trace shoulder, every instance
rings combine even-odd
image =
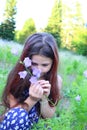
[[[59,90],[61,90],[62,86],[62,78],[59,74],[57,77],[58,81]]]

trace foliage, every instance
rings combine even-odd
[[[2,23],[0,26],[0,36],[2,39],[13,40],[14,38],[15,33],[14,32],[15,27],[14,26],[15,22],[13,20],[11,21],[7,20],[6,23]]]
[[[79,28],[79,29],[75,31],[75,33],[73,37],[72,43],[71,46],[72,44],[71,49],[73,50],[80,54],[85,55],[87,55],[87,29],[85,28]]]
[[[85,124],[86,128],[87,126],[87,120],[86,119],[87,111],[86,107],[87,109],[87,93],[86,95],[87,89],[86,85],[87,83],[87,79],[82,77],[78,76],[76,80],[76,82],[78,85],[76,90],[78,94],[79,94],[81,98],[80,101],[78,101],[74,100],[74,108],[75,118],[79,119],[78,120],[77,122],[80,126],[81,124],[84,129],[84,125]],[[79,80],[81,81],[80,85],[78,84]],[[82,123],[84,122],[84,124]]]
[[[0,28],[0,36],[2,39],[13,40],[14,39],[15,31],[14,33],[15,29],[15,18],[14,17],[16,13],[16,0],[7,0],[6,2],[6,6],[5,15],[4,13],[5,20],[1,23]]]
[[[54,7],[53,6],[51,17],[49,19],[47,27],[46,26],[45,31],[50,33],[55,37],[59,47],[60,47],[61,41],[61,29],[62,15],[62,0],[56,1],[58,0],[55,0]]]
[[[2,42],[0,39],[0,97],[3,90],[4,84],[5,86],[6,78],[9,72],[14,65],[18,59],[19,55],[20,57],[20,53],[22,49],[22,48],[19,44],[10,42],[7,43],[6,41]],[[17,54],[13,52],[13,51],[14,47],[16,51],[17,50],[18,53]]]
[[[49,119],[40,119],[38,123],[33,126],[32,130],[87,130],[87,86],[87,77],[83,74],[86,69],[87,71],[87,59],[85,56],[77,55],[74,53],[64,50],[59,50],[60,60],[59,73],[61,76],[63,80],[63,84],[61,92],[62,97],[58,104],[56,111],[56,113],[53,118]],[[4,46],[0,46],[0,86],[0,96],[2,92],[6,81],[7,76],[9,72],[14,65],[18,59],[18,58],[20,55],[20,53],[17,54],[19,55],[14,55],[12,52],[12,48],[15,48],[17,49],[17,44],[16,44],[12,47],[12,44],[9,45],[11,46],[7,46],[8,44],[3,47]],[[79,95],[81,97],[78,101],[76,97]],[[17,50],[20,50],[20,52],[22,48],[21,47]],[[1,112],[3,110],[1,109],[0,109]]]
[[[84,76],[84,71],[87,70],[87,64],[86,57],[80,56],[70,52],[65,51],[63,52],[60,51],[60,55],[61,63],[60,73],[62,74],[63,80],[63,88],[62,93],[63,91],[63,102],[64,104],[63,104],[61,108],[65,108],[64,107],[66,103],[66,108],[69,109],[70,107],[70,111],[72,118],[72,120],[70,122],[70,129],[75,130],[86,130],[87,124],[86,116],[87,114],[87,109],[86,111],[87,105],[87,96],[86,91],[87,77]],[[76,98],[78,95],[82,98],[80,100],[76,100]],[[71,57],[71,61],[70,59]]]
[[[26,21],[24,25],[22,30],[21,31],[17,31],[16,33],[15,40],[18,42],[23,44],[27,37],[32,34],[36,32],[36,29],[35,24],[32,18],[30,18],[27,20]]]
[[[68,48],[66,49],[72,50],[72,40],[78,35],[74,32],[78,31],[78,33],[80,32],[80,28],[83,28],[84,30],[84,22],[81,10],[81,5],[79,1],[75,2],[77,1],[73,1],[73,6],[71,6],[72,4],[72,1],[70,1],[71,4],[69,4],[63,3],[62,12],[62,28],[61,32],[62,30],[61,35],[62,45],[60,45],[64,48]]]

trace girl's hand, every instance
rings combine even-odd
[[[32,99],[38,101],[41,99],[42,99],[44,91],[42,87],[39,82],[37,82],[33,84],[32,83],[29,89],[29,94]]]
[[[51,85],[49,82],[49,81],[44,80],[40,80],[38,81],[41,86],[43,89],[44,95],[46,95],[48,97],[50,95]]]

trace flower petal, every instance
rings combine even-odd
[[[41,74],[41,70],[40,70],[35,67],[31,69],[34,71],[32,72],[34,76],[35,75],[38,79],[39,78]]]
[[[23,62],[24,62],[25,67],[27,67],[31,66],[31,61],[29,57],[26,57]]]
[[[12,54],[17,56],[18,54],[19,53],[17,48],[15,49],[16,48],[12,48],[11,51]]]
[[[83,74],[87,79],[87,71],[86,69],[83,73]]]
[[[28,80],[32,83],[35,83],[37,81],[37,77],[33,76],[30,76],[32,77]]]
[[[75,98],[76,101],[80,101],[81,100],[81,96],[79,95],[78,94]]]
[[[21,79],[22,77],[24,79],[26,77],[27,73],[27,71],[21,71],[18,73]]]

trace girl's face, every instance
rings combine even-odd
[[[41,69],[41,74],[42,76],[50,70],[52,65],[52,59],[44,56],[38,55],[33,55],[31,61],[32,59],[32,67],[35,67],[39,69],[40,71]]]

